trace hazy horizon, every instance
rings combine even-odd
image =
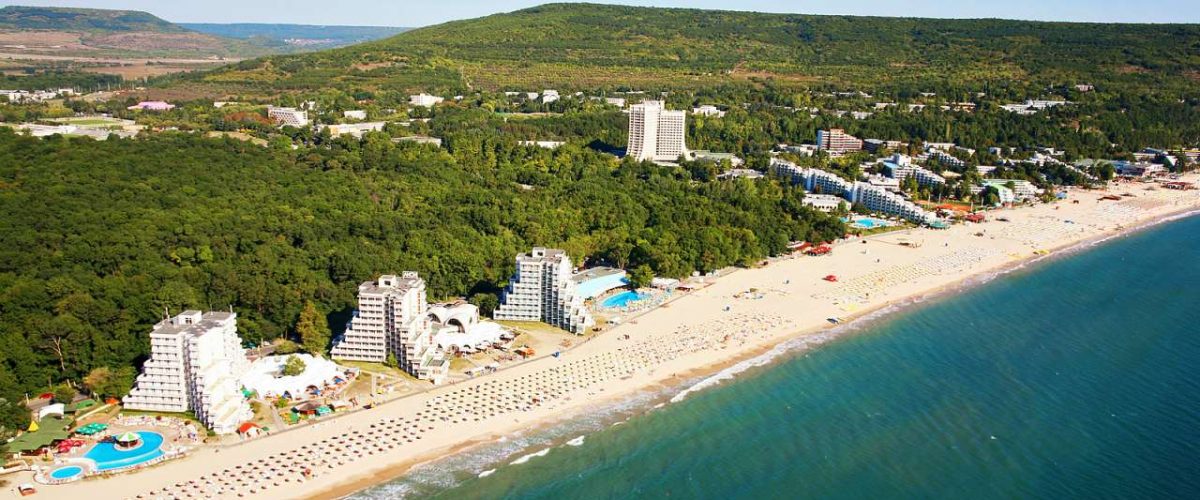
[[[798,4],[784,0],[627,0],[591,2],[636,6],[710,9],[798,14],[944,18],[991,18],[1040,21],[1136,23],[1200,23],[1200,12],[1188,2],[1177,0],[1148,0],[1134,5],[1118,0],[1062,0],[1058,1],[1018,0],[1003,2],[968,0],[933,0],[914,5],[910,2],[891,0],[864,0],[854,3],[823,0]],[[342,0],[337,10],[328,10],[328,3],[314,0],[268,0],[247,3],[228,0],[211,0],[207,2],[165,3],[154,0],[28,0],[1,5],[16,5],[141,10],[175,23],[247,23],[418,27],[512,11],[554,2],[530,0],[447,0],[434,5],[372,0]]]

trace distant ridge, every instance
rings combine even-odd
[[[0,28],[22,30],[35,30],[101,32],[131,32],[135,31],[165,33],[182,33],[188,30],[146,12],[139,11],[75,8],[17,6],[6,6],[0,10]]]
[[[978,19],[965,20],[803,15],[586,4],[550,4],[512,12],[415,29],[387,39],[324,52],[249,61],[206,75],[207,80],[222,84],[237,83],[273,89],[336,86],[360,88],[400,87],[405,88],[500,88],[712,86],[739,81],[773,81],[781,85],[837,84],[878,86],[920,82],[924,85],[985,87],[994,84],[1040,85],[1082,82],[1125,82],[1147,88],[1192,88],[1200,79],[1200,25],[1095,24]]]
[[[411,29],[402,27],[366,26],[333,26],[296,24],[240,23],[221,24],[215,23],[180,23],[181,27],[204,33],[238,39],[252,39],[259,38],[282,43],[291,40],[313,41],[310,45],[322,48],[329,48],[376,40],[389,37]]]

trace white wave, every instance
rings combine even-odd
[[[523,464],[536,457],[542,457],[546,455],[550,452],[551,448],[545,448],[540,451],[525,455],[513,461],[510,465],[519,465]]]
[[[582,435],[567,441],[566,445],[577,447],[583,445],[586,437]]]
[[[480,478],[484,478],[489,476],[495,473],[497,469],[489,469],[479,473],[477,477]]]

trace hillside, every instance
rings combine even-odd
[[[410,28],[367,26],[329,26],[286,24],[236,23],[228,24],[189,23],[180,23],[182,27],[203,33],[230,38],[252,40],[289,50],[308,50],[333,48],[386,38],[406,31]]]
[[[7,6],[0,10],[0,29],[23,30],[79,31],[88,32],[127,32],[134,31],[168,33],[181,33],[187,30],[146,12],[121,10],[45,7]]]
[[[463,88],[620,87],[699,87],[770,78],[782,85],[825,83],[876,87],[906,85],[916,82],[928,87],[966,86],[981,87],[995,81],[1034,85],[1086,82],[1118,82],[1145,87],[1193,88],[1200,77],[1200,26],[1060,23],[995,20],[960,20],[802,15],[630,7],[584,4],[555,4],[413,30],[385,40],[313,54],[248,61],[204,76],[209,83],[275,89],[304,89],[333,85],[349,88],[459,89]]]
[[[46,7],[8,6],[0,9],[0,52],[17,55],[27,59],[74,58],[173,58],[208,60],[251,57],[290,51],[275,48],[268,44],[198,32],[139,11]]]

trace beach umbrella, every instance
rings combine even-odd
[[[132,432],[126,432],[119,435],[114,438],[117,442],[122,443],[130,443],[138,441],[141,437],[137,434]]]

